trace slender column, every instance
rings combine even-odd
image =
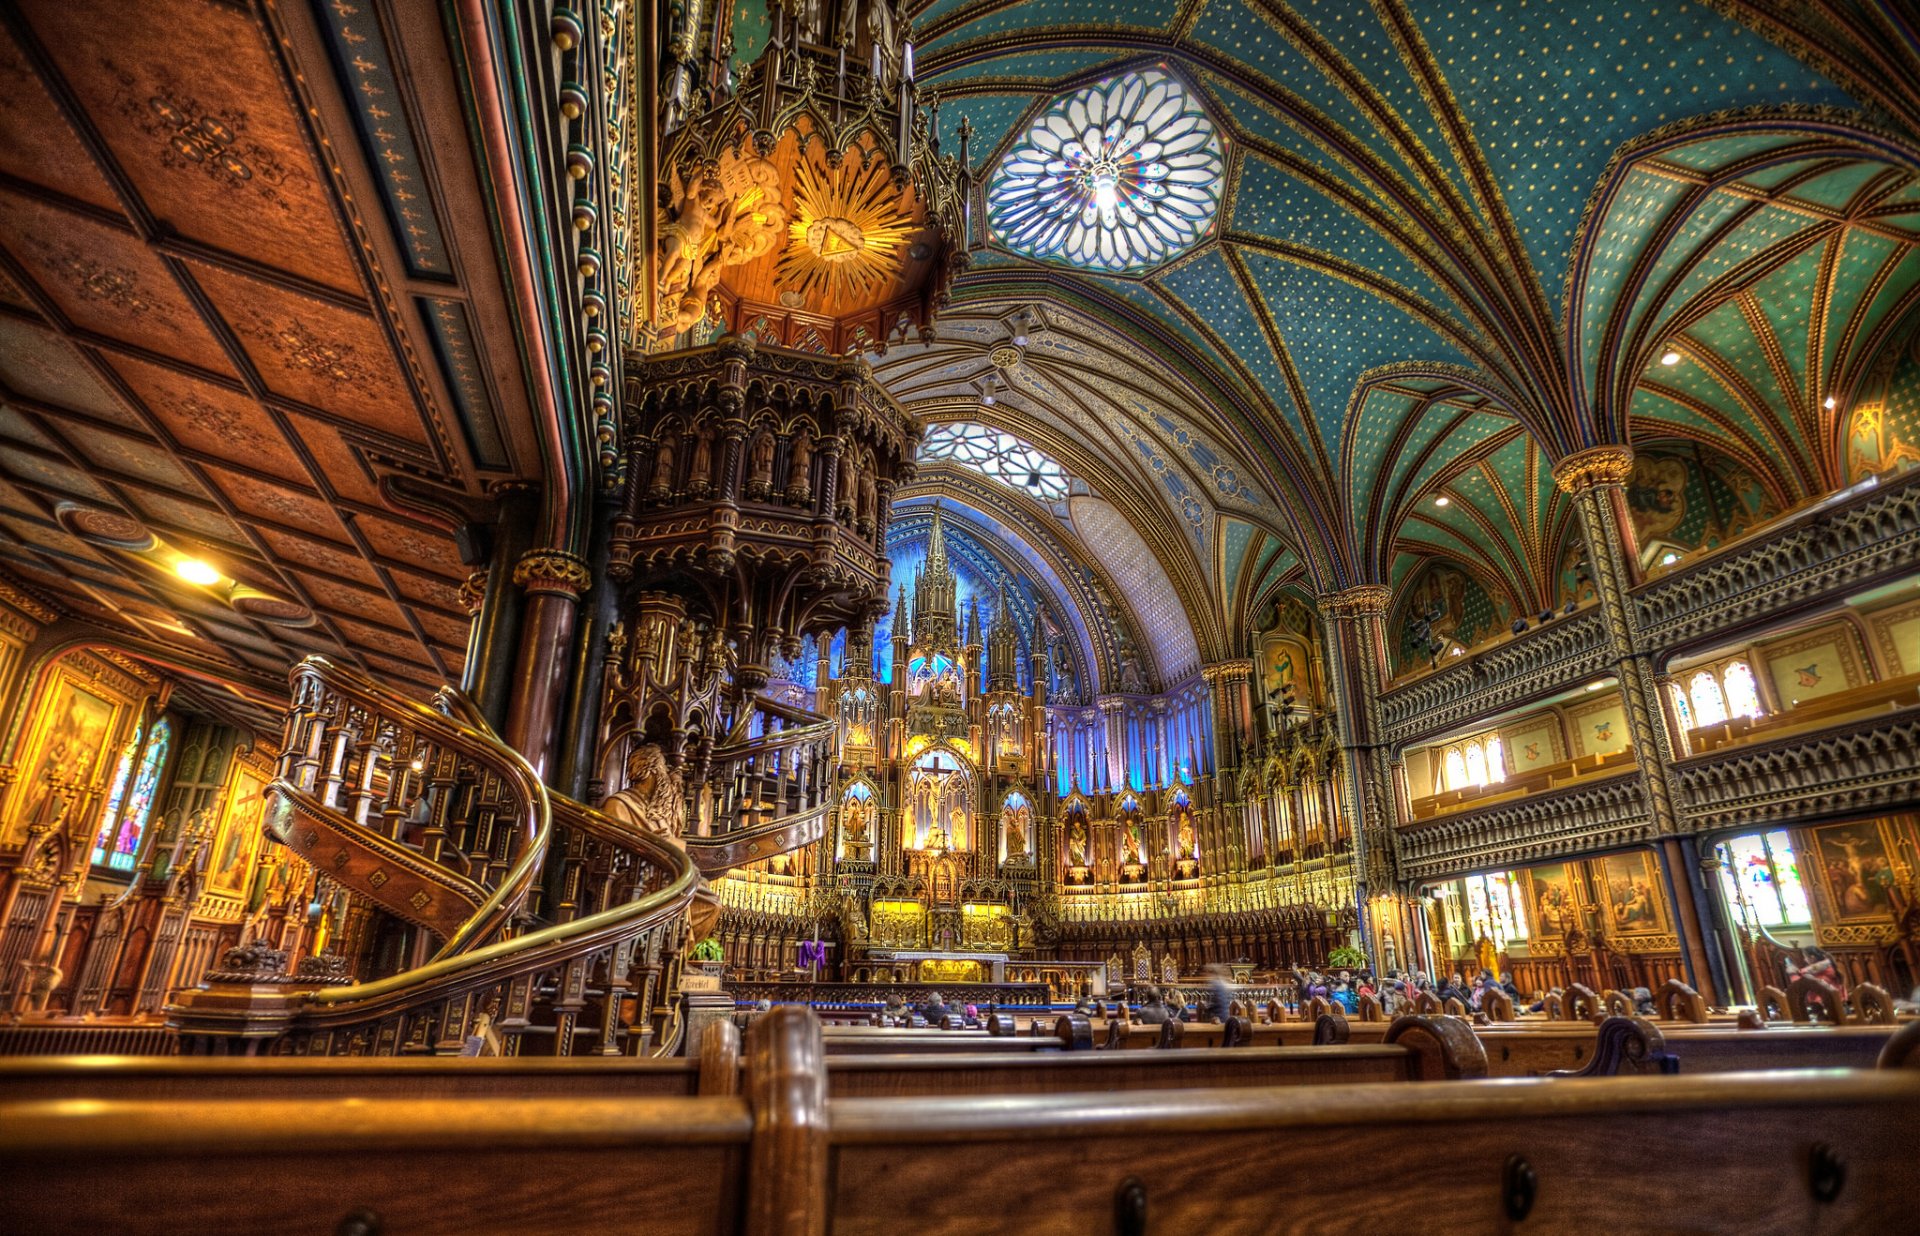
[[[1387,676],[1385,618],[1392,592],[1382,585],[1361,585],[1319,598],[1321,611],[1327,617],[1337,728],[1345,777],[1341,777],[1355,858],[1357,911],[1363,934],[1370,934],[1367,896],[1392,892],[1399,882],[1395,831],[1397,814],[1389,766],[1391,751],[1380,738],[1382,729],[1376,703]]]
[[[500,504],[498,516],[492,528],[492,551],[487,570],[479,576],[479,595],[472,596],[476,577],[470,577],[462,594],[472,618],[468,654],[463,664],[461,687],[494,727],[504,726],[522,618],[522,598],[513,586],[513,569],[528,545],[529,532],[534,522],[534,493],[529,487],[517,485],[496,488]]]
[[[1670,776],[1673,754],[1666,707],[1652,649],[1642,640],[1634,619],[1630,591],[1639,579],[1639,554],[1624,491],[1634,461],[1630,447],[1600,445],[1562,459],[1553,472],[1558,485],[1572,497],[1585,538],[1591,572],[1607,629],[1625,716],[1656,833],[1665,840],[1683,829]],[[1684,955],[1697,987],[1712,1003],[1724,1003],[1725,975],[1711,960],[1694,894],[1697,874],[1682,854],[1663,840],[1663,857],[1670,873]]]
[[[525,554],[514,569],[513,579],[528,595],[519,659],[503,738],[527,758],[544,778],[556,762],[554,727],[557,713],[565,692],[565,680],[570,663],[569,652],[577,601],[591,585],[591,575],[585,562],[574,554],[548,548]]]

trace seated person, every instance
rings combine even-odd
[[[1170,1020],[1170,1013],[1162,1000],[1160,992],[1154,987],[1149,986],[1142,989],[1140,993],[1140,1002],[1133,1011],[1133,1021],[1143,1024],[1164,1024]]]
[[[945,1004],[941,992],[931,991],[920,1012],[929,1026],[943,1025],[945,1018],[953,1011]]]
[[[883,1025],[905,1025],[908,1021],[908,1013],[903,999],[896,991],[887,995],[882,1011]]]

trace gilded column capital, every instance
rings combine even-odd
[[[477,616],[483,607],[486,587],[487,571],[474,571],[463,581],[458,590],[461,603],[469,617]]]
[[[567,551],[548,549],[532,550],[521,557],[513,572],[513,582],[532,594],[556,594],[576,600],[591,587],[592,577],[587,561]]]
[[[1563,491],[1576,495],[1598,485],[1624,485],[1631,473],[1634,457],[1630,447],[1622,445],[1601,445],[1576,452],[1561,459],[1553,469],[1554,480]]]
[[[1354,586],[1337,592],[1320,595],[1317,604],[1324,615],[1332,619],[1354,619],[1385,615],[1391,602],[1391,590],[1387,585],[1366,584]]]
[[[1226,683],[1251,679],[1255,670],[1255,664],[1251,658],[1241,658],[1212,663],[1204,666],[1202,672],[1203,680],[1209,684]]]

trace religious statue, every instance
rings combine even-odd
[[[948,832],[952,845],[956,848],[966,848],[966,814],[964,809],[960,804],[955,804],[949,814],[950,825]]]
[[[677,333],[687,330],[705,316],[707,299],[726,268],[750,262],[770,251],[786,231],[787,215],[782,205],[779,172],[765,157],[728,151],[718,163],[697,167],[685,181],[678,166],[669,170],[668,205],[657,214],[656,261],[659,323]]]
[[[1015,808],[1005,813],[1007,851],[1009,856],[1024,856],[1027,852],[1026,813],[1024,808]]]
[[[863,527],[871,525],[874,519],[876,492],[875,481],[870,474],[859,477],[859,495],[857,521]]]
[[[755,438],[751,450],[748,490],[750,494],[763,494],[769,491],[772,483],[775,446],[771,432],[763,432]]]
[[[713,434],[711,429],[702,429],[695,437],[691,462],[689,469],[688,487],[695,494],[704,494],[711,486]]]
[[[853,511],[857,497],[854,480],[852,454],[851,450],[843,450],[839,456],[838,465],[837,503],[839,514],[850,515]]]
[[[662,211],[657,223],[657,281],[663,307],[672,302],[676,307],[694,283],[719,225],[725,194],[717,175],[704,171],[696,173],[690,183],[682,183],[677,168],[672,175],[672,204]]]
[[[686,803],[681,776],[668,766],[664,749],[654,743],[642,743],[631,750],[626,763],[626,786],[607,798],[599,810],[618,822],[665,839],[684,851],[685,847]],[[692,939],[703,939],[712,934],[721,916],[721,901],[702,876],[698,878],[689,912]]]
[[[1084,868],[1088,861],[1088,835],[1084,818],[1076,815],[1071,823],[1068,840],[1070,865]]]
[[[661,436],[656,448],[654,467],[649,492],[660,497],[672,493],[675,458],[674,435],[670,432]]]
[[[865,858],[868,846],[869,808],[867,803],[860,799],[850,799],[843,810],[843,837],[846,857]]]
[[[1177,857],[1189,858],[1197,856],[1196,841],[1191,810],[1183,810],[1179,812],[1177,828]]]
[[[813,450],[810,431],[802,425],[790,443],[786,493],[790,501],[804,502],[811,491],[811,461]]]

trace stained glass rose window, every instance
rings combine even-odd
[[[1018,254],[1108,272],[1134,271],[1156,265],[1193,246],[1211,231],[1223,193],[1225,161],[1222,139],[1210,119],[1179,79],[1156,67],[1130,71],[1061,97],[1021,135],[991,178],[986,192],[989,226],[996,237]]]

